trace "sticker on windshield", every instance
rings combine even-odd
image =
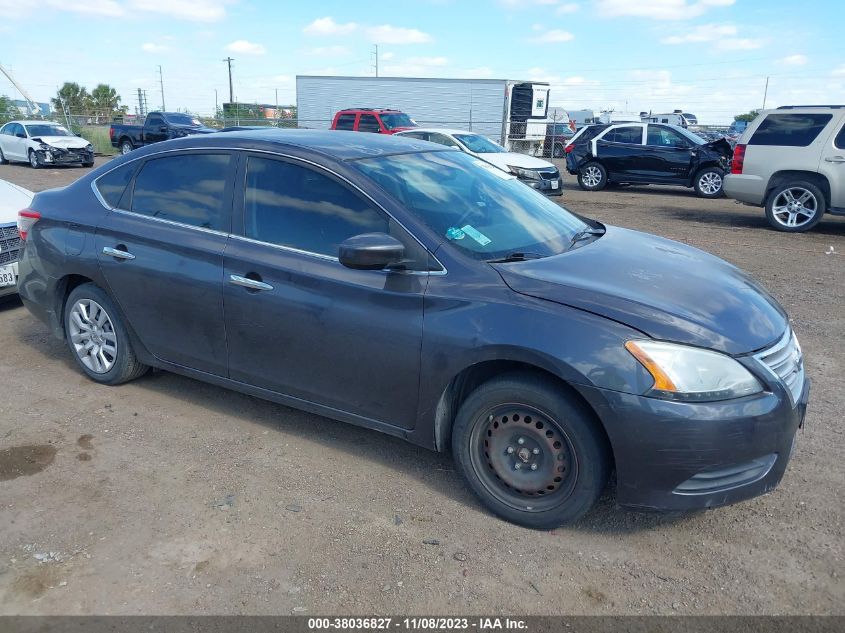
[[[466,234],[463,230],[454,227],[450,227],[446,232],[447,239],[452,240],[459,240],[464,238]]]
[[[490,239],[470,225],[466,225],[459,230],[468,235],[482,246],[485,246],[491,243]]]

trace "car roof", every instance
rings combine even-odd
[[[401,131],[396,133],[396,135],[407,135],[408,132],[419,132],[440,133],[452,135],[459,134],[473,134],[483,136],[479,133],[466,130],[462,130],[450,128],[426,127],[416,127],[411,129]]]
[[[365,107],[361,108],[349,108],[343,109],[338,111],[338,113],[357,113],[362,112],[385,113],[404,113],[400,110],[391,108],[368,108]]]
[[[4,126],[12,123],[16,123],[21,125],[44,124],[54,125],[59,126],[63,126],[63,124],[58,122],[46,120],[13,120],[5,123]]]
[[[165,144],[173,149],[206,148],[211,146],[232,147],[232,141],[239,141],[243,149],[260,148],[270,146],[274,148],[293,147],[309,150],[340,160],[352,160],[386,155],[430,151],[453,151],[443,146],[416,139],[400,138],[396,135],[372,134],[350,131],[264,128],[256,130],[241,130],[195,135],[149,145],[141,150],[158,147],[159,151]]]

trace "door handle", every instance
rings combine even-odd
[[[268,291],[273,290],[273,286],[258,280],[232,274],[234,275],[230,275],[230,283],[247,288],[247,289],[261,291]]]
[[[103,254],[119,259],[128,260],[135,260],[135,255],[123,250],[116,248],[108,247],[104,247],[102,251]]]
[[[845,157],[841,156],[835,156],[831,157],[828,157],[824,159],[826,162],[837,163],[845,163]]]

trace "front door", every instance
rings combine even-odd
[[[291,160],[250,154],[235,207],[243,205],[243,236],[233,236],[224,256],[224,307],[229,350],[230,378],[365,418],[411,429],[416,418],[424,293],[428,279],[424,265],[419,273],[351,270],[337,261],[338,243],[356,234],[385,231],[406,243],[406,254],[413,251],[412,239],[389,217],[344,182],[326,172]]]
[[[227,367],[226,340],[223,319],[223,255],[231,225],[231,194],[233,179],[233,156],[225,152],[193,152],[148,159],[140,168],[126,195],[125,209],[109,211],[97,231],[96,246],[100,267],[123,313],[149,352],[161,360],[224,377]]]
[[[647,140],[642,163],[643,173],[653,182],[687,184],[691,176],[691,169],[694,149],[690,141],[676,131],[664,126],[656,125],[648,125]]]

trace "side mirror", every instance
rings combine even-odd
[[[391,265],[399,263],[404,257],[404,245],[393,237],[384,233],[368,233],[350,237],[339,245],[339,260],[341,264],[351,269],[364,270],[383,270]]]

